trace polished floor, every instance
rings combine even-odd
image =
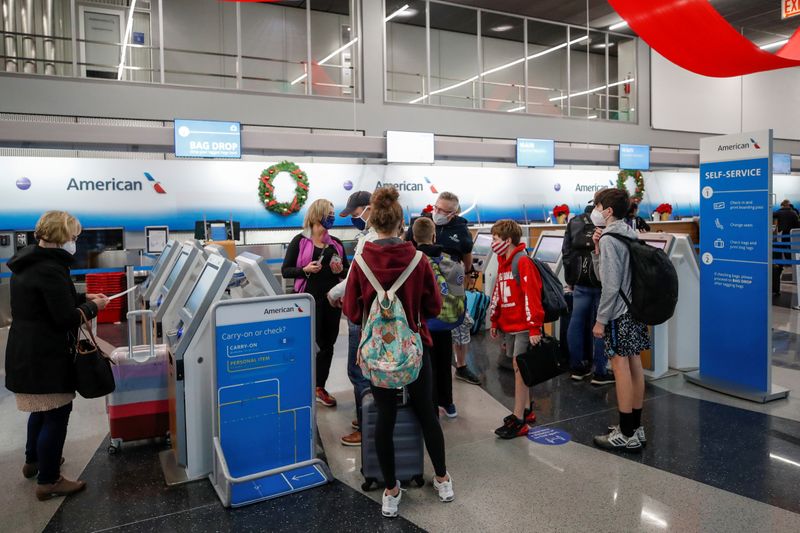
[[[774,382],[793,390],[789,399],[762,405],[727,397],[686,383],[680,374],[648,383],[643,419],[648,432],[648,447],[639,455],[609,453],[592,447],[592,437],[617,420],[614,386],[597,387],[562,376],[535,388],[538,427],[557,429],[571,436],[570,442],[552,447],[521,438],[510,441],[497,440],[492,432],[508,412],[513,393],[512,373],[497,366],[499,346],[485,336],[474,337],[468,364],[484,378],[482,387],[455,381],[454,394],[459,416],[454,419],[441,418],[446,440],[448,469],[454,480],[456,501],[440,504],[430,484],[406,491],[398,520],[380,518],[380,490],[363,493],[359,471],[360,449],[340,445],[339,438],[349,431],[354,412],[353,392],[346,377],[346,335],[340,336],[328,387],[340,403],[335,409],[318,408],[319,454],[326,459],[337,481],[330,485],[235,510],[223,509],[208,481],[166,488],[156,454],[165,446],[158,442],[127,445],[119,456],[107,454],[107,424],[103,400],[77,400],[65,451],[65,476],[79,476],[90,484],[85,492],[68,499],[40,503],[33,497],[34,483],[20,476],[25,416],[16,411],[13,396],[0,392],[0,483],[6,496],[0,500],[0,532],[169,531],[201,532],[206,531],[599,531],[720,531],[800,531],[800,316],[785,300],[773,306]],[[100,334],[113,345],[121,342],[120,328],[102,328]],[[428,462],[426,476],[434,472]]]

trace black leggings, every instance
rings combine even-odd
[[[26,451],[26,463],[38,463],[39,472],[38,477],[38,484],[51,484],[57,482],[60,477],[60,464],[67,432],[67,428],[72,406],[72,401],[62,407],[47,411],[31,413],[28,421]]]
[[[437,476],[442,477],[446,476],[445,449],[443,433],[433,409],[430,349],[424,346],[423,364],[417,379],[406,387],[410,405],[420,423],[426,446]],[[378,414],[375,432],[375,444],[380,466],[387,489],[393,489],[396,485],[395,470],[394,429],[398,407],[396,389],[386,389],[370,385]]]
[[[433,344],[431,351],[432,372],[433,378],[433,405],[438,416],[438,406],[447,407],[453,403],[452,365],[453,353],[453,343],[451,331],[436,331],[431,333]]]
[[[339,333],[341,314],[341,309],[335,308],[328,304],[327,298],[323,297],[324,301],[317,300],[316,311],[316,343],[319,349],[316,358],[316,386],[324,388],[329,375],[334,351],[334,346]]]

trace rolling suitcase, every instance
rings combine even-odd
[[[395,462],[396,478],[406,485],[413,481],[419,487],[424,486],[424,443],[420,425],[413,411],[406,401],[404,388],[402,394],[398,390],[398,410],[394,432]],[[383,476],[381,471],[375,446],[375,428],[378,414],[371,393],[368,389],[364,394],[362,405],[362,421],[361,472],[365,479],[361,489],[367,491],[383,483]]]
[[[109,420],[111,442],[107,452],[115,454],[125,442],[168,436],[169,428],[168,383],[168,355],[167,346],[163,344],[155,345],[153,333],[153,311],[134,311],[127,314],[129,326],[129,346],[117,348],[111,353],[112,367],[116,383],[116,390],[107,397],[107,409]],[[147,327],[148,345],[134,345],[134,337],[131,328],[135,327],[137,316],[142,316]]]

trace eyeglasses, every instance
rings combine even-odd
[[[440,213],[448,216],[452,214],[454,214],[455,210],[446,210],[438,206],[434,206],[433,208],[434,212]]]

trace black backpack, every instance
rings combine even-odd
[[[620,288],[620,293],[634,319],[647,325],[658,325],[664,323],[673,316],[678,299],[679,285],[677,272],[666,254],[663,250],[653,247],[639,240],[612,233],[607,233],[602,236],[609,235],[626,244],[630,252],[631,286],[632,298],[630,302],[625,294]]]
[[[545,314],[544,323],[549,323],[557,320],[562,316],[568,313],[567,303],[564,297],[564,290],[560,281],[552,271],[548,265],[537,259],[531,259],[534,263],[538,270],[542,281],[542,295],[541,293],[542,304]],[[512,259],[512,272],[515,280],[520,283],[519,269],[518,265],[523,256],[530,259],[525,253],[518,253]]]
[[[564,277],[567,284],[599,288],[601,284],[593,268],[592,259],[594,244],[592,238],[595,228],[587,214],[575,216],[569,223],[566,230],[569,234],[570,240],[570,247],[563,256]]]

